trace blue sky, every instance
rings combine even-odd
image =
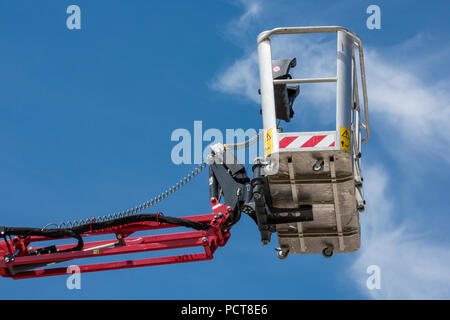
[[[0,278],[1,298],[50,299],[322,299],[411,298],[450,298],[450,238],[447,231],[450,220],[448,207],[450,95],[449,91],[450,25],[442,16],[450,7],[446,1],[367,1],[270,1],[244,0],[151,2],[147,1],[4,1],[0,2],[1,67],[0,84],[0,172],[1,226],[43,226],[49,222],[97,216],[133,206],[165,190],[194,167],[190,165],[174,165],[171,160],[171,133],[178,128],[193,130],[194,120],[201,120],[204,128],[261,128],[257,97],[258,77],[255,61],[256,36],[260,31],[280,26],[342,25],[359,34],[365,43],[372,138],[363,148],[363,170],[367,210],[361,217],[362,247],[357,253],[337,255],[327,261],[321,256],[292,256],[282,261],[275,258],[276,237],[268,247],[262,247],[255,224],[246,216],[234,228],[228,245],[216,252],[214,261],[96,273],[82,274],[82,290],[67,290],[65,276],[17,281]],[[334,113],[330,89],[306,90],[297,108],[299,117],[292,124],[302,131],[335,127],[329,115]],[[296,54],[300,61],[295,71],[315,75],[320,71],[334,71],[328,52],[335,50],[333,38],[323,37],[300,43],[289,43],[285,53]],[[203,174],[157,209],[174,216],[209,213],[207,175]],[[67,30],[66,9],[71,3],[81,7],[82,30]],[[368,290],[366,268],[373,264],[381,266],[382,290]],[[381,7],[381,30],[368,30],[366,8],[373,3]]]

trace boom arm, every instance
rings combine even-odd
[[[96,222],[92,220],[89,230],[80,234],[82,249],[74,249],[74,244],[36,248],[30,247],[30,243],[50,240],[54,240],[54,237],[30,235],[26,236],[17,236],[8,240],[7,236],[12,229],[27,229],[25,228],[0,228],[0,236],[5,239],[0,244],[0,275],[4,277],[10,277],[14,279],[32,278],[67,274],[72,272],[67,268],[63,267],[41,269],[56,263],[76,259],[135,253],[160,250],[196,247],[203,247],[204,252],[198,253],[113,262],[79,265],[79,272],[90,272],[179,263],[207,260],[211,260],[217,248],[226,244],[230,236],[229,228],[223,227],[233,210],[231,207],[221,204],[216,198],[211,198],[212,214],[185,217],[178,219],[205,225],[204,230],[158,235],[130,237],[134,232],[179,227],[179,225],[167,223],[163,215],[158,213],[155,221],[146,221],[136,222],[95,230]],[[87,237],[106,234],[114,234],[116,239],[108,240],[84,242]]]

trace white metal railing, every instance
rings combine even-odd
[[[294,79],[274,79],[273,82],[275,84],[293,84],[300,83],[298,84],[305,83],[320,83],[337,82],[337,78],[336,77],[332,78],[331,77],[329,78],[314,78]]]
[[[262,100],[264,129],[276,128],[276,121],[274,111],[275,106],[272,98],[274,95],[273,88],[273,84],[315,83],[332,82],[338,82],[339,74],[337,77],[321,78],[289,79],[281,79],[273,80],[271,72],[271,59],[270,36],[280,34],[300,34],[323,33],[341,32],[353,39],[351,46],[356,47],[359,53],[359,59],[361,75],[361,83],[364,107],[364,124],[360,119],[360,111],[357,79],[356,62],[352,49],[353,77],[354,92],[352,100],[357,106],[357,110],[353,108],[353,114],[352,119],[357,119],[359,125],[352,130],[354,137],[353,141],[356,142],[356,149],[351,148],[359,153],[361,144],[367,141],[370,137],[370,130],[367,93],[364,60],[362,41],[356,34],[343,27],[337,26],[317,26],[315,27],[297,27],[277,28],[260,33],[257,38],[259,59],[259,65],[261,81],[261,90],[266,93],[262,95]],[[361,128],[366,133],[365,137],[361,140]],[[340,90],[349,90],[345,86]],[[270,76],[270,82],[263,79],[269,79]],[[339,41],[345,41],[344,38]]]

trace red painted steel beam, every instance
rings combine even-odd
[[[209,260],[213,259],[213,256],[209,256],[205,253],[198,253],[194,254],[178,255],[175,256],[151,258],[134,260],[130,260],[114,262],[85,265],[79,266],[81,273],[114,270],[141,267],[171,264],[201,261]],[[21,272],[14,276],[11,277],[16,280],[21,279],[43,277],[61,275],[66,275],[71,273],[68,268],[64,267],[59,268],[43,269]]]
[[[91,236],[109,234],[114,234],[118,240],[106,240],[85,242],[82,250],[75,251],[59,252],[73,247],[73,244],[60,245],[56,246],[57,252],[37,255],[30,254],[29,244],[40,241],[55,240],[51,238],[32,236],[25,238],[16,237],[11,241],[0,241],[0,276],[18,279],[41,277],[68,274],[68,268],[64,267],[37,269],[56,263],[77,259],[136,253],[151,251],[198,247],[203,247],[205,252],[201,253],[187,254],[165,257],[161,257],[82,265],[78,266],[80,272],[90,272],[179,263],[208,260],[212,259],[215,251],[218,247],[226,244],[230,236],[229,230],[223,231],[222,227],[232,212],[231,208],[219,203],[216,199],[211,199],[213,214],[184,217],[189,220],[198,222],[209,223],[210,226],[208,230],[144,236],[128,238],[129,235],[135,232],[180,227],[166,223],[150,222],[140,222],[79,234],[85,239]],[[1,259],[2,255],[6,256],[14,251],[20,252],[11,259]]]

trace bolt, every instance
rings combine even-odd
[[[6,256],[4,256],[4,261],[7,262],[5,263],[14,262],[15,259],[13,259],[15,258],[9,255]]]
[[[211,202],[215,202],[217,200],[213,197],[211,197],[210,200]]]
[[[234,209],[230,206],[228,206],[227,209],[228,212],[232,212],[233,210]]]
[[[223,215],[224,214],[220,212],[217,214],[218,218],[221,218]]]
[[[207,242],[207,238],[206,237],[202,237],[202,242],[206,243]]]
[[[259,193],[254,193],[254,197],[256,201],[257,200],[261,199],[261,194]]]
[[[322,160],[317,160],[317,161],[313,166],[313,171],[315,171],[315,172],[323,170],[324,165],[324,161]]]
[[[117,239],[119,239],[119,240],[123,238],[122,234],[117,234]]]

